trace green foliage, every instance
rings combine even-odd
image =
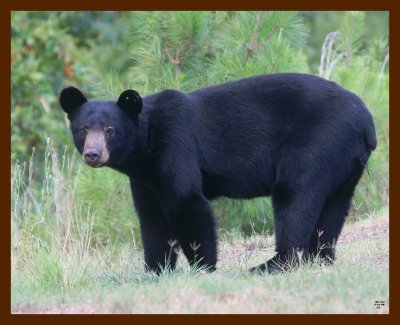
[[[32,148],[36,148],[40,156],[44,153],[46,136],[50,136],[58,144],[72,144],[63,114],[58,105],[58,95],[63,86],[72,84],[81,85],[84,90],[88,88],[89,80],[93,82],[100,74],[106,72],[102,68],[117,69],[124,69],[129,58],[128,56],[115,55],[115,46],[128,37],[129,29],[124,27],[125,19],[117,19],[114,28],[107,28],[114,19],[119,17],[118,13],[105,12],[101,13],[91,12],[27,12],[20,11],[11,13],[11,107],[11,126],[12,160],[28,161]],[[104,46],[98,47],[97,42],[104,42]]]
[[[305,47],[305,51],[310,68],[315,71],[317,68],[320,60],[321,52],[321,46],[327,34],[334,31],[338,31],[344,27],[342,25],[344,20],[350,20],[347,16],[349,12],[337,11],[324,11],[322,12],[301,12],[300,14],[310,28],[310,36],[307,41],[307,46]],[[379,39],[385,40],[388,48],[389,25],[388,12],[370,11],[360,13],[359,16],[365,16],[362,28],[358,31],[362,33],[361,43],[362,41],[362,47],[370,47],[372,43]]]
[[[134,242],[136,238],[140,238],[140,231],[137,219],[134,215],[132,197],[128,178],[121,174],[116,173],[109,169],[102,170],[87,168],[82,168],[75,179],[75,186],[76,196],[80,201],[90,205],[95,213],[93,228],[93,237],[92,239],[94,243],[113,244],[116,242]]]
[[[304,45],[307,34],[307,29],[299,15],[292,12],[235,12],[218,25],[214,45],[214,57],[210,60],[209,70],[206,74],[205,84],[213,84],[260,74],[287,71],[306,72],[305,58],[299,49]]]
[[[64,147],[73,148],[68,125],[57,103],[57,95],[64,85],[75,84],[92,97],[101,98],[115,98],[126,88],[136,88],[143,96],[168,88],[176,88],[186,91],[239,78],[273,72],[317,72],[324,38],[330,32],[339,31],[334,47],[337,54],[343,53],[343,58],[333,65],[331,78],[357,94],[364,100],[374,116],[380,144],[369,162],[369,175],[363,177],[355,195],[356,217],[363,217],[385,206],[388,201],[388,65],[384,63],[388,52],[387,13],[343,12],[319,12],[315,13],[281,12],[165,12],[12,12],[12,63],[12,105],[11,116],[12,130],[13,192],[12,196],[13,238],[18,242],[32,236],[50,247],[54,237],[65,236],[70,228],[80,222],[92,224],[90,245],[94,247],[131,242],[140,244],[138,219],[132,215],[133,208],[128,179],[108,169],[94,170],[83,166],[76,156]],[[247,235],[257,232],[272,232],[272,209],[270,199],[262,198],[256,200],[238,201],[224,199],[212,202],[220,229],[236,229]],[[47,135],[51,137],[53,145],[45,141]],[[37,151],[31,160],[33,146]]]
[[[153,92],[168,88],[189,89],[194,86],[198,76],[204,73],[205,61],[209,51],[210,41],[213,32],[211,12],[185,12],[149,12],[140,14],[132,29],[132,45],[131,50],[134,65],[128,78],[134,81],[138,88],[145,92]]]
[[[157,91],[168,88],[176,88],[188,91],[199,87],[226,81],[259,74],[289,70],[296,71],[307,71],[305,58],[299,50],[304,43],[307,35],[307,29],[299,15],[293,12],[237,12],[229,13],[217,12],[151,12],[142,14],[135,20],[132,30],[132,39],[133,67],[131,73],[128,77],[145,93]]]
[[[65,141],[65,124],[63,116],[56,106],[56,95],[65,80],[75,76],[72,65],[73,58],[80,56],[73,38],[64,32],[58,19],[47,19],[48,13],[30,12],[12,12],[11,66],[12,72],[11,76],[12,102],[11,118],[12,128],[11,136],[13,156],[25,161],[32,147],[44,149],[44,135],[49,135],[60,141]],[[88,64],[89,58],[84,58],[77,63],[82,67]],[[82,68],[80,74],[87,72]]]
[[[255,233],[272,233],[273,229],[273,215],[272,206],[270,198],[260,198],[249,200],[240,200],[240,201],[223,198],[212,203],[219,225],[223,229],[233,229],[244,234],[249,235]]]

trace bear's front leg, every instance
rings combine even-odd
[[[164,205],[170,224],[183,251],[191,266],[203,268],[210,272],[216,270],[217,254],[217,239],[214,220],[209,203],[203,195],[198,193],[192,193],[191,195],[176,197],[164,201]]]
[[[187,98],[179,95],[172,106],[168,108],[168,113],[176,115],[167,116],[152,128],[152,145],[153,151],[148,169],[150,170],[150,178],[161,204],[163,211],[167,217],[170,226],[191,266],[204,268],[210,271],[215,271],[217,259],[217,235],[212,211],[208,201],[203,194],[203,183],[198,150],[196,139],[195,129],[191,122],[192,117],[186,103]],[[172,104],[173,96],[169,93],[168,97],[163,105]]]
[[[176,248],[178,246],[174,235],[163,212],[156,196],[154,192],[141,183],[131,180],[131,186],[135,207],[139,217],[140,222],[141,232],[144,249],[145,265],[146,271],[154,272],[158,274],[165,269],[173,270],[176,264],[177,256]]]

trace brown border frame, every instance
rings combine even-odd
[[[327,2],[315,0],[305,0],[301,1],[291,0],[271,2],[265,2],[250,0],[241,3],[225,0],[220,2],[205,0],[198,2],[181,2],[176,0],[162,1],[129,2],[121,0],[107,1],[85,0],[71,0],[67,3],[63,3],[47,0],[24,1],[16,3],[4,2],[0,3],[1,10],[0,17],[1,30],[4,35],[1,39],[0,61],[3,65],[1,80],[3,109],[0,110],[2,124],[0,140],[0,147],[6,152],[4,160],[0,160],[0,179],[6,180],[1,185],[5,197],[0,204],[2,215],[1,221],[5,235],[0,249],[2,265],[1,270],[2,288],[1,311],[0,316],[4,324],[13,323],[40,322],[40,323],[88,321],[105,324],[118,317],[118,321],[158,322],[191,323],[202,323],[213,320],[231,324],[240,323],[251,317],[253,321],[308,322],[314,320],[319,323],[336,323],[347,318],[365,323],[374,323],[382,321],[394,321],[398,316],[399,312],[396,305],[399,301],[399,281],[395,275],[399,272],[399,253],[395,245],[395,235],[390,235],[390,296],[391,306],[389,315],[170,315],[17,315],[11,314],[10,253],[10,217],[11,206],[9,198],[10,189],[11,163],[10,159],[11,145],[10,141],[11,127],[10,113],[11,105],[11,87],[10,83],[11,71],[10,63],[11,11],[26,10],[131,10],[261,10],[303,10],[307,11],[326,10],[370,10],[389,11],[390,41],[390,57],[395,58],[390,61],[390,118],[389,122],[390,132],[390,203],[399,194],[399,173],[396,167],[400,166],[398,154],[400,134],[394,123],[399,120],[399,97],[394,89],[400,84],[398,69],[399,47],[400,38],[394,32],[399,29],[400,14],[395,5],[395,1],[382,0],[376,1],[339,0]],[[398,204],[390,204],[389,209],[391,229],[396,229],[399,223],[397,216],[399,212]]]

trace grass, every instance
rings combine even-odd
[[[373,313],[388,313],[389,304],[388,235],[388,225],[387,210],[361,221],[346,225],[337,247],[337,261],[333,266],[321,267],[311,264],[304,265],[295,271],[274,276],[249,275],[247,269],[273,256],[273,237],[256,235],[246,238],[237,233],[220,233],[218,270],[210,275],[191,271],[181,255],[177,271],[157,277],[143,273],[142,251],[132,245],[99,247],[95,248],[72,241],[66,245],[42,245],[31,241],[32,250],[21,254],[13,251],[12,270],[12,313],[19,313]],[[82,226],[81,237],[90,236],[88,225]],[[385,301],[385,306],[380,309],[375,308],[375,301]]]

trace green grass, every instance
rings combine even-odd
[[[388,226],[387,211],[382,211],[379,215],[351,224],[346,225],[337,248],[338,261],[332,266],[324,267],[310,264],[304,265],[295,271],[274,276],[249,275],[247,269],[273,256],[273,237],[254,235],[246,238],[237,233],[220,234],[218,270],[210,275],[191,271],[181,255],[177,271],[157,277],[143,273],[142,250],[130,244],[122,247],[111,246],[95,248],[73,242],[66,246],[56,244],[48,246],[30,241],[31,250],[25,249],[25,253],[13,251],[12,268],[12,313],[19,313],[387,313],[389,293],[388,258]],[[384,300],[386,305],[381,309],[375,309],[374,302]]]

